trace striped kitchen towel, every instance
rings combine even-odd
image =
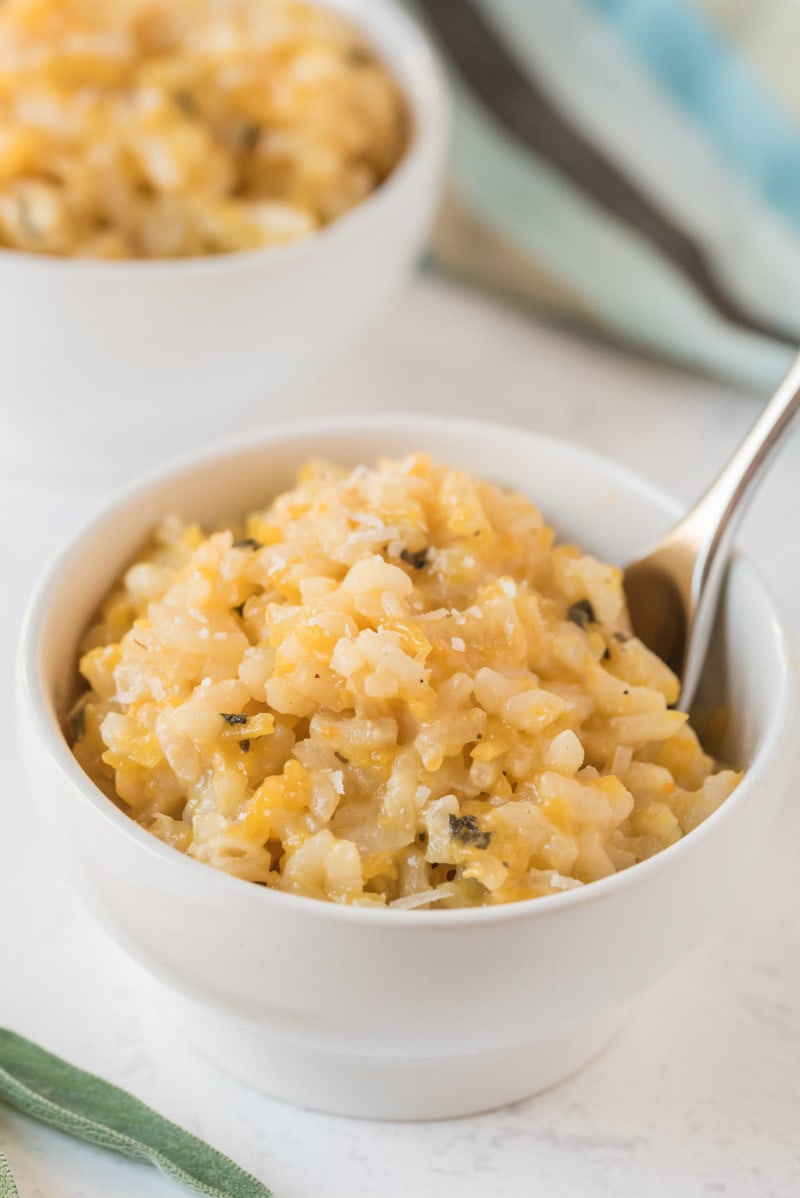
[[[797,0],[411,0],[434,34],[451,69],[457,98],[450,194],[436,235],[435,254],[448,267],[648,351],[766,391],[781,377],[800,338],[800,5]]]

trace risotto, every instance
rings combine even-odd
[[[0,247],[51,255],[102,258],[170,258],[255,249],[297,239],[330,222],[361,201],[387,177],[403,153],[407,138],[407,112],[396,84],[353,26],[335,12],[287,0],[5,0],[0,5]]]
[[[583,886],[648,858],[689,833],[731,793],[741,775],[715,766],[681,712],[670,709],[679,692],[676,676],[629,631],[620,570],[560,543],[529,500],[419,454],[349,471],[315,460],[301,470],[295,487],[233,529],[211,532],[169,517],[108,599],[84,646],[79,668],[89,687],[69,716],[76,758],[107,795],[158,839],[208,865],[270,888],[342,903],[450,907],[502,904]]]

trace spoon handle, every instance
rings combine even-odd
[[[730,460],[704,495],[679,524],[680,534],[692,544],[696,555],[692,577],[691,594],[694,616],[691,654],[684,665],[683,691],[692,695],[703,662],[731,544],[743,514],[759,483],[771,458],[800,410],[800,355],[797,356],[784,379]]]

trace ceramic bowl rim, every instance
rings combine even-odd
[[[25,612],[20,639],[17,676],[32,709],[36,739],[70,785],[97,814],[136,846],[185,878],[186,884],[217,888],[221,896],[250,894],[254,913],[262,902],[339,923],[437,931],[543,918],[645,883],[648,877],[670,868],[751,799],[751,790],[788,742],[797,700],[797,683],[791,667],[792,648],[785,626],[768,587],[743,553],[737,552],[761,595],[780,660],[775,709],[782,714],[764,733],[741,783],[725,802],[693,831],[656,855],[625,870],[575,889],[494,907],[418,911],[338,904],[254,885],[198,862],[158,840],[111,802],[82,769],[69,748],[50,693],[44,685],[40,657],[43,635],[54,614],[51,598],[74,558],[80,556],[89,542],[121,512],[140,503],[152,491],[210,467],[302,438],[352,431],[374,433],[418,430],[433,436],[456,428],[468,435],[500,435],[522,437],[611,473],[622,488],[643,494],[675,519],[683,512],[680,503],[616,460],[564,439],[506,423],[445,416],[387,413],[379,415],[305,419],[282,424],[269,431],[238,437],[182,455],[134,481],[82,523],[40,576]]]

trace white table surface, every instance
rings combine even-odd
[[[61,539],[108,491],[104,484],[39,480],[0,465],[0,534],[6,550],[0,608],[0,1022],[123,1086],[236,1159],[272,1188],[277,1198],[402,1198],[500,1198],[547,1194],[567,1198],[664,1198],[725,1195],[735,1198],[798,1198],[800,1185],[800,803],[792,794],[773,844],[771,865],[754,870],[738,908],[692,957],[643,997],[625,1029],[603,1055],[581,1074],[544,1095],[481,1117],[434,1124],[382,1124],[350,1121],[293,1109],[254,1092],[197,1058],[162,1025],[146,978],[89,919],[65,885],[53,850],[34,821],[18,758],[14,728],[13,665],[20,616],[33,579]],[[413,285],[361,347],[316,385],[294,393],[285,409],[290,414],[401,409],[484,415],[566,436],[620,459],[687,501],[700,491],[756,416],[756,399],[580,341],[452,286],[424,278]],[[69,1140],[0,1106],[0,1138],[25,1198],[156,1198],[181,1192],[155,1171]],[[800,643],[800,536],[800,440],[787,447],[755,504],[741,539],[781,600]]]

